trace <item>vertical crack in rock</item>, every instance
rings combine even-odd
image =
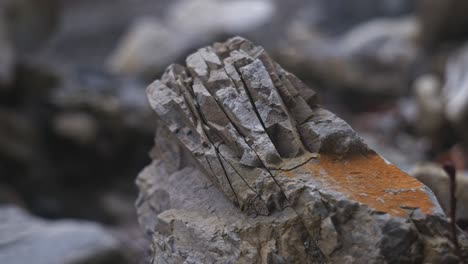
[[[149,86],[147,92],[150,103],[161,121],[156,132],[156,146],[152,153],[155,161],[140,174],[137,182],[141,193],[137,207],[141,223],[151,234],[154,263],[408,263],[446,263],[452,261],[465,261],[468,247],[468,239],[460,232],[459,243],[465,253],[457,257],[450,235],[448,221],[432,193],[424,185],[387,162],[370,149],[345,121],[317,105],[317,94],[296,77],[283,69],[261,48],[240,37],[200,49],[186,58],[186,66],[170,65],[162,77]],[[160,202],[155,194],[159,189],[169,196]]]

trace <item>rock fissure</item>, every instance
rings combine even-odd
[[[157,132],[156,140],[167,140],[167,145],[179,147],[156,148],[153,159],[164,162],[153,162],[139,177],[141,197],[148,197],[138,204],[139,215],[143,226],[150,230],[162,228],[165,232],[154,232],[151,239],[154,243],[154,263],[182,263],[189,260],[195,263],[391,263],[442,263],[449,259],[456,258],[448,229],[448,221],[433,195],[424,185],[385,161],[366,145],[347,123],[316,104],[316,94],[293,75],[284,70],[268,56],[264,50],[244,39],[237,37],[200,50],[189,56],[185,66],[171,66],[162,77],[148,87],[148,96],[153,108],[162,121],[163,130],[172,136]],[[165,205],[151,207],[146,204],[162,202],[147,194],[160,188],[169,196]],[[168,170],[164,161],[176,155],[181,160],[182,168]],[[459,241],[462,248],[468,249],[468,240],[460,233]],[[174,223],[169,231],[164,228],[164,223]],[[155,212],[159,208],[164,208],[163,212]],[[156,220],[160,225],[151,225]]]

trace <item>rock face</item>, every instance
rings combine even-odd
[[[75,264],[94,263],[98,264],[111,263],[124,263],[122,257],[119,252],[119,245],[116,239],[114,238],[101,227],[98,224],[74,221],[68,221],[48,222],[29,215],[21,209],[13,207],[0,207],[0,263],[19,264],[26,263],[49,264]]]
[[[387,162],[368,147],[346,122],[317,105],[315,93],[294,76],[275,63],[263,49],[242,38],[237,37],[199,50],[186,59],[186,66],[170,65],[162,77],[147,88],[150,104],[159,117],[152,157],[154,162],[142,171],[137,181],[141,193],[137,205],[140,221],[152,243],[152,263],[424,263],[454,263],[467,256],[457,256],[450,238],[448,221],[432,193],[426,186]],[[462,249],[468,249],[468,240],[460,231],[458,239]]]

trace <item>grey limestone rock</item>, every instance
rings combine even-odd
[[[209,47],[202,48],[187,58],[186,65],[170,65],[161,78],[150,85],[147,90],[149,101],[158,117],[154,148],[151,154],[153,162],[142,171],[137,180],[140,191],[137,207],[141,224],[151,241],[152,263],[421,263],[443,263],[451,259],[458,261],[467,257],[456,255],[449,231],[449,223],[433,194],[426,186],[387,162],[370,149],[346,122],[316,104],[316,95],[297,78],[280,67],[263,49],[240,37],[236,37]],[[460,230],[458,240],[463,249],[468,248],[468,241]]]

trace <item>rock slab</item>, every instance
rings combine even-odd
[[[186,66],[170,65],[161,78],[150,85],[147,90],[149,102],[158,116],[154,147],[152,154],[153,162],[142,171],[137,180],[140,191],[137,207],[141,224],[150,238],[152,251],[152,263],[438,263],[458,262],[467,257],[456,253],[450,235],[448,221],[431,191],[421,183],[386,161],[369,148],[345,121],[317,105],[315,93],[292,74],[281,68],[263,49],[240,37],[236,37],[201,49],[186,58]],[[468,241],[460,230],[458,237],[462,249],[468,249]]]

